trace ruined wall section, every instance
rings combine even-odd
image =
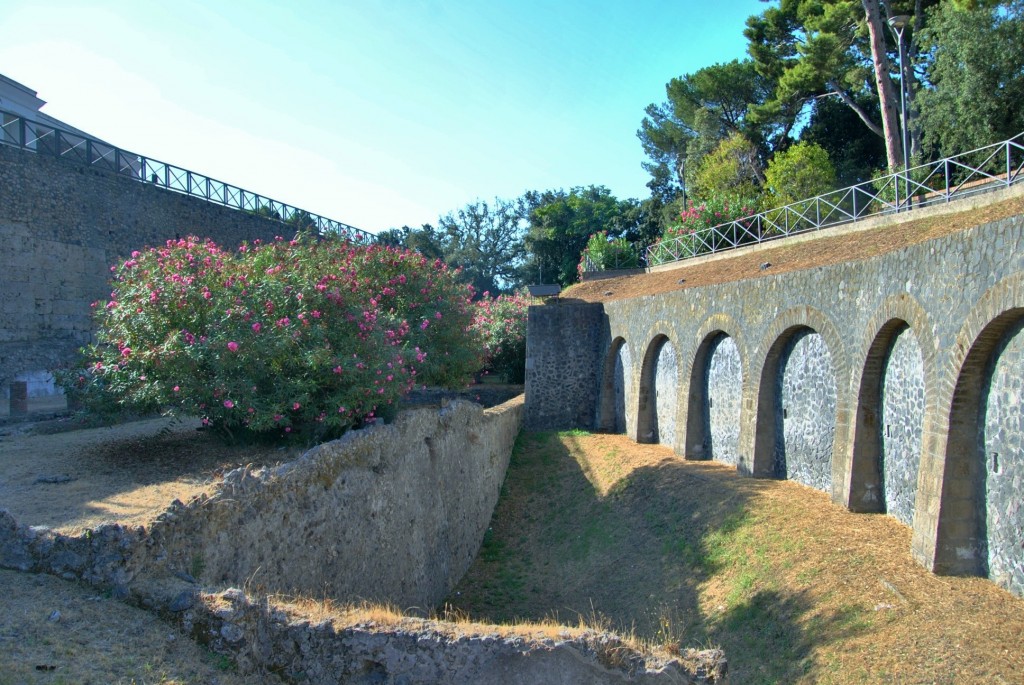
[[[355,601],[366,599],[408,607],[432,608],[457,584],[476,556],[492,516],[522,419],[522,396],[486,411],[474,403],[456,401],[440,409],[428,408],[405,411],[393,423],[350,432],[340,439],[316,447],[295,461],[255,473],[243,468],[227,474],[211,493],[185,503],[175,502],[147,529],[110,525],[73,537],[20,525],[0,509],[0,567],[46,572],[110,586],[126,596],[153,577],[186,578],[205,587],[245,586],[253,590]]]

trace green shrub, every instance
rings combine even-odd
[[[302,434],[320,438],[333,436],[393,409],[398,398],[418,384],[462,385],[480,365],[480,343],[472,328],[471,291],[456,281],[454,272],[413,252],[338,240],[255,243],[231,252],[192,237],[138,252],[113,270],[113,290],[109,302],[96,304],[97,342],[84,350],[86,364],[78,373],[64,374],[69,391],[94,410],[115,407],[137,411],[167,410],[199,417],[227,437]]]
[[[777,153],[771,160],[765,173],[765,178],[768,194],[764,200],[765,205],[779,207],[817,196],[835,189],[836,181],[836,173],[827,153],[822,147],[814,143],[800,142],[783,152]]]
[[[639,260],[637,252],[633,245],[623,237],[609,238],[607,230],[603,230],[591,235],[586,247],[581,255],[577,270],[580,280],[585,271],[597,271],[619,269],[630,269],[639,267]]]

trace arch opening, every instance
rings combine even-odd
[[[626,394],[632,383],[632,363],[629,345],[623,337],[617,337],[613,342],[605,361],[602,379],[601,404],[598,426],[600,431],[610,433],[624,433],[628,431],[626,405]]]
[[[735,466],[739,461],[740,416],[742,401],[742,366],[738,347],[733,338],[723,332],[719,331],[709,336],[700,346],[695,357],[691,376],[689,406],[686,437],[686,455],[688,459],[712,459]]]
[[[1024,309],[1013,309],[994,319],[981,331],[964,360],[955,388],[951,405],[934,569],[938,573],[986,576],[1018,595],[1024,595],[1024,472],[1024,414],[1020,411],[1024,395]]]
[[[755,456],[755,474],[794,480],[827,493],[831,488],[831,466],[836,424],[837,386],[831,356],[823,336],[805,325],[788,329],[773,345],[767,359],[760,391],[758,432]]]
[[[674,345],[665,335],[659,335],[651,342],[645,355],[641,378],[638,408],[637,441],[643,443],[658,443],[673,446],[675,442],[675,421],[678,391],[677,382],[678,374],[677,357]]]

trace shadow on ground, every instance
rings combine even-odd
[[[521,436],[510,465],[503,492],[477,561],[448,599],[449,608],[480,621],[502,623],[551,619],[571,625],[581,620],[666,645],[721,646],[726,652],[734,682],[779,682],[803,677],[814,665],[809,656],[816,645],[858,633],[860,611],[820,612],[805,592],[786,592],[772,580],[772,567],[748,509],[768,482],[737,477],[733,470],[721,464],[680,461],[664,446],[630,444],[626,455],[622,436],[584,436],[571,433],[534,433]]]

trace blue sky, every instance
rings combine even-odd
[[[743,21],[766,7],[759,0],[685,1],[394,0],[390,1],[197,2],[4,0],[0,5],[0,72],[36,90],[49,104],[42,110],[118,146],[184,167],[370,231],[429,222],[476,199],[513,198],[526,191],[604,184],[619,198],[647,196],[644,156],[636,134],[648,103],[664,101],[664,85],[671,77],[744,56]]]

